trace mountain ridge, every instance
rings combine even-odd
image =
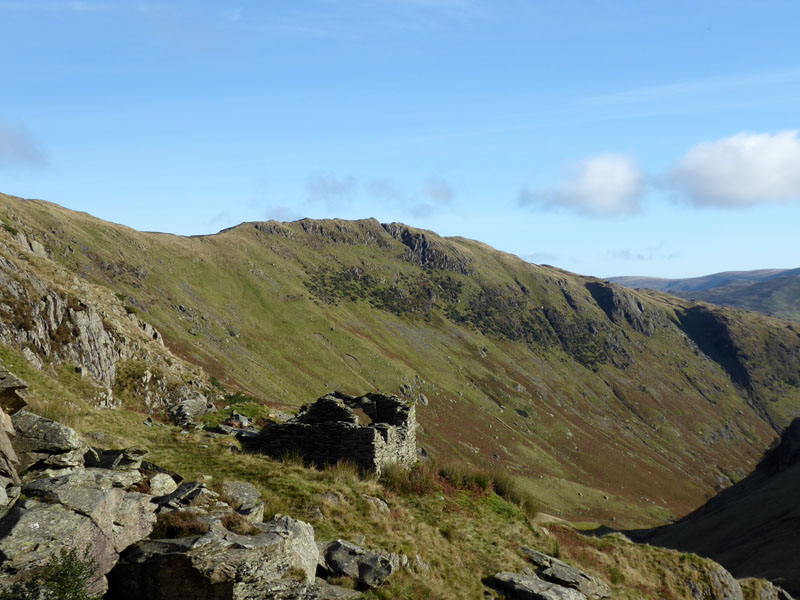
[[[516,257],[463,238],[445,238],[411,227],[368,220],[245,223],[212,235],[193,237],[142,233],[48,204],[0,196],[0,217],[5,225],[40,243],[47,255],[70,273],[112,290],[131,311],[157,328],[170,350],[227,388],[254,396],[269,406],[297,407],[327,388],[352,393],[399,390],[419,403],[420,443],[431,454],[507,470],[563,514],[609,522],[612,517],[638,523],[654,523],[698,506],[705,498],[748,473],[777,434],[799,411],[800,385],[794,378],[800,335],[791,323],[729,309],[697,305],[653,292],[636,292],[550,267],[529,265]],[[664,491],[650,499],[653,477],[664,483]],[[5,245],[19,243],[6,228]]]

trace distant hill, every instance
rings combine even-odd
[[[800,496],[800,419],[793,422],[783,435],[780,444],[768,453],[751,475],[713,498],[705,505],[676,523],[646,532],[633,532],[632,537],[638,541],[696,553],[716,560],[738,577],[764,577],[782,586],[796,597],[800,592]]]
[[[760,270],[723,272],[700,277],[681,279],[665,279],[634,276],[612,277],[609,281],[631,288],[656,290],[689,299],[755,311],[774,316],[800,321],[800,268],[793,269],[766,269]]]

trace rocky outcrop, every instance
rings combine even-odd
[[[586,600],[586,596],[578,591],[567,587],[544,581],[535,575],[523,575],[507,572],[499,572],[490,579],[489,585],[502,593],[507,600]]]
[[[373,393],[358,397],[336,392],[322,397],[310,407],[305,407],[296,418],[281,424],[268,424],[256,438],[240,438],[244,447],[251,451],[259,452],[279,458],[287,453],[296,453],[309,462],[321,465],[345,461],[354,462],[361,470],[379,473],[387,466],[394,463],[408,468],[416,462],[416,421],[414,405],[406,403],[396,396]],[[359,417],[369,423],[363,424],[359,422]]]
[[[606,314],[611,321],[615,323],[627,322],[636,332],[651,336],[655,333],[655,324],[642,303],[634,294],[617,285],[596,281],[585,283],[585,286],[597,304]]]
[[[344,540],[337,540],[326,544],[321,544],[320,550],[321,560],[321,566],[329,573],[335,576],[345,576],[355,580],[361,589],[380,587],[396,568],[392,563],[390,559],[376,552],[370,551]]]
[[[19,493],[19,487],[20,481],[17,470],[19,462],[16,452],[11,441],[11,437],[14,436],[15,432],[11,418],[0,407],[0,514],[15,498]]]
[[[122,600],[148,598],[155,600],[182,600],[186,598],[217,600],[246,600],[259,598],[288,597],[293,586],[314,584],[318,553],[311,525],[277,514],[269,523],[258,525],[258,534],[250,536],[239,535],[225,529],[219,521],[213,523],[208,534],[173,540],[146,540],[136,543],[123,553],[119,563],[109,575],[109,592],[116,599]]]
[[[458,251],[455,247],[426,234],[422,231],[413,229],[400,223],[382,224],[386,232],[399,241],[407,248],[406,260],[423,267],[450,271],[455,273],[468,274],[472,273],[471,258]]]
[[[45,470],[52,474],[64,471],[76,470],[84,465],[84,456],[89,450],[88,445],[80,439],[74,430],[62,424],[23,410],[16,413],[12,418],[16,434],[13,445],[20,462],[20,471],[31,470]]]
[[[579,591],[589,600],[602,600],[611,597],[611,591],[608,585],[597,577],[580,570],[555,558],[523,546],[521,550],[523,554],[534,566],[535,574],[542,580]]]
[[[718,564],[712,563],[707,567],[705,577],[698,581],[692,580],[686,581],[692,596],[696,600],[743,600],[743,595],[741,587],[738,581],[726,570]]]
[[[105,576],[117,561],[121,550],[149,534],[155,521],[155,505],[151,503],[149,496],[113,487],[112,480],[97,475],[91,470],[84,470],[58,477],[39,479],[23,486],[22,493],[28,498],[17,502],[13,508],[0,522],[0,581],[42,567],[61,549],[69,548],[88,549],[97,563],[96,579],[92,582],[91,591],[100,592],[106,589]]]
[[[180,425],[194,424],[198,417],[214,409],[196,377],[188,376],[190,370],[166,350],[161,334],[154,327],[126,308],[107,290],[100,290],[80,281],[67,288],[56,282],[58,269],[48,261],[47,269],[37,268],[28,261],[17,261],[8,247],[0,243],[0,342],[18,349],[39,370],[53,364],[68,364],[97,384],[95,403],[106,408],[118,408],[121,400],[114,395],[122,388],[141,391],[145,407],[152,412],[166,411]],[[129,368],[132,364],[141,366],[136,374]],[[0,380],[0,397],[6,393]],[[36,254],[42,258],[47,256],[46,252]],[[30,252],[29,239],[24,247]],[[183,380],[194,382],[188,386]]]

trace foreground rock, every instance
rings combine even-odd
[[[611,597],[611,591],[607,584],[598,578],[569,565],[555,558],[528,548],[522,548],[522,552],[535,567],[536,575],[545,581],[579,591],[589,600],[600,600]]]
[[[82,470],[59,477],[38,479],[23,486],[22,492],[26,499],[15,504],[13,508],[0,522],[0,580],[11,581],[17,575],[40,568],[61,550],[71,548],[88,549],[97,563],[97,576],[89,588],[94,593],[106,590],[105,576],[115,564],[122,550],[151,532],[156,519],[154,512],[157,506],[150,502],[150,496],[113,487],[114,479],[94,470]]]
[[[501,572],[494,575],[490,582],[491,586],[504,594],[507,600],[587,600],[586,596],[577,590],[544,581],[535,575],[523,575],[506,572]]]
[[[344,540],[337,540],[326,544],[322,544],[320,549],[323,568],[333,575],[351,577],[362,589],[379,587],[391,575],[395,568],[389,559],[375,552],[370,551]]]
[[[12,442],[20,462],[19,471],[34,469],[44,470],[50,473],[62,472],[82,467],[84,463],[84,456],[89,450],[88,445],[80,439],[75,431],[60,423],[39,416],[25,410],[21,410],[13,415],[12,420],[16,435]]]
[[[217,600],[246,600],[260,598],[303,598],[295,594],[313,585],[319,556],[312,526],[285,516],[278,515],[269,522],[257,526],[259,532],[255,535],[239,535],[225,529],[220,521],[214,522],[207,534],[172,540],[144,540],[135,544],[123,553],[118,564],[109,575],[109,595],[115,599],[123,600],[147,598],[153,600],[181,600],[187,598]]]

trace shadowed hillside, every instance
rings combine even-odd
[[[800,592],[800,506],[800,418],[791,424],[776,447],[769,451],[753,473],[743,480],[722,492],[702,507],[674,524],[649,531],[634,533],[633,538],[639,541],[695,553],[715,559],[738,577],[764,577],[780,585],[796,597]]]

